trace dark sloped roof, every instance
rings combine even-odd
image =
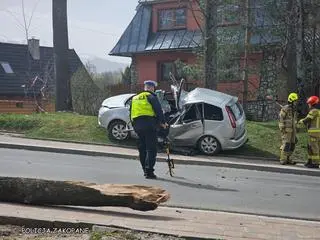
[[[21,87],[24,85],[27,87],[31,84],[32,80],[37,76],[43,79],[48,79],[48,88],[54,88],[55,83],[54,80],[54,67],[53,48],[49,47],[40,47],[40,60],[33,60],[28,51],[27,45],[7,43],[0,43],[0,62],[5,62],[9,63],[14,73],[6,73],[0,64],[0,95],[5,96],[26,96],[25,88]],[[70,73],[75,73],[79,67],[83,66],[82,62],[74,50],[70,48],[69,53],[69,67]],[[37,85],[33,90],[37,93],[39,93],[41,85]],[[28,54],[30,61],[30,72],[28,66]]]
[[[151,51],[170,50],[182,50],[191,49],[202,45],[202,38],[200,30],[194,31],[189,31],[185,29],[181,30],[177,30],[161,31],[154,33],[151,30],[152,8],[152,4],[159,1],[141,1],[136,14],[116,45],[109,54],[110,55],[125,56],[130,57],[135,53],[139,53]],[[271,44],[281,41],[268,29],[272,29],[272,22],[267,15],[263,6],[263,0],[251,0],[253,14],[254,18],[253,25],[255,29],[251,37],[251,44]],[[238,26],[236,30],[227,37],[219,35],[228,27],[222,28],[218,28],[218,40],[229,44],[242,43],[244,40],[244,29]]]
[[[201,39],[202,39],[200,31],[175,30],[156,32],[158,33],[152,33],[150,27],[151,29],[152,6],[144,4],[138,6],[137,12],[133,19],[119,40],[116,45],[111,51],[109,55],[125,56],[130,57],[133,53],[138,53],[150,51],[184,49],[188,49],[196,47],[201,45]]]
[[[132,53],[140,52],[144,51],[147,43],[151,21],[151,6],[147,5],[139,5],[137,12],[133,19],[127,28],[114,48],[111,50],[110,55],[131,56]]]
[[[170,50],[175,49],[188,49],[196,47],[200,45],[201,45],[201,39],[202,39],[200,31],[175,30],[170,30],[172,31],[164,31],[150,34],[150,39],[147,44],[145,48],[145,51]]]

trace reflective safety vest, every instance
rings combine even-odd
[[[310,125],[308,129],[308,132],[309,136],[313,137],[320,138],[320,110],[316,109],[311,109],[308,114],[306,118],[312,119],[311,120]]]
[[[147,97],[151,95],[151,93],[147,92],[143,92],[137,95],[132,98],[131,109],[131,120],[133,120],[138,117],[144,116],[148,116],[153,117],[156,115],[154,111],[152,106],[148,100]]]
[[[291,105],[286,105],[282,107],[279,116],[279,128],[284,130],[287,132],[294,132],[295,130],[295,125],[297,118],[296,119],[296,114]]]

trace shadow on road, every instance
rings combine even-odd
[[[189,182],[192,181],[182,177],[173,177],[169,179],[165,178],[157,178],[158,181],[160,181],[172,183],[182,186],[192,188],[202,189],[206,190],[219,191],[223,191],[238,192],[238,190],[234,189],[222,188],[207,184],[203,185],[203,184]],[[186,180],[186,181],[175,180],[177,179]]]

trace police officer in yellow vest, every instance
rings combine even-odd
[[[281,152],[280,153],[280,163],[284,165],[287,164],[295,164],[290,158],[295,148],[296,142],[297,144],[296,131],[297,113],[296,108],[298,99],[298,95],[295,93],[290,93],[288,97],[288,104],[282,107],[279,116],[279,128],[281,132],[282,138],[282,144],[280,148]]]
[[[159,125],[164,128],[167,127],[161,106],[156,94],[154,93],[156,85],[158,84],[154,81],[149,80],[144,82],[145,87],[143,92],[140,93],[133,97],[132,99],[130,111],[130,118],[132,122],[133,127],[139,138],[138,141],[138,146],[140,162],[144,172],[144,176],[149,179],[153,179],[157,178],[154,172],[154,166],[156,162],[157,150],[157,129]]]
[[[306,167],[311,168],[319,168],[320,160],[320,110],[316,107],[319,102],[319,98],[316,96],[311,96],[307,101],[310,110],[307,116],[299,121],[299,125],[303,125],[307,126],[309,139],[308,140],[308,161],[305,165]]]

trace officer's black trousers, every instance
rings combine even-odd
[[[142,167],[145,173],[145,174],[150,175],[148,174],[153,174],[156,161],[157,149],[157,133],[155,128],[145,128],[141,129],[137,129],[136,131],[138,135],[139,139],[138,140],[138,146],[140,161]]]

